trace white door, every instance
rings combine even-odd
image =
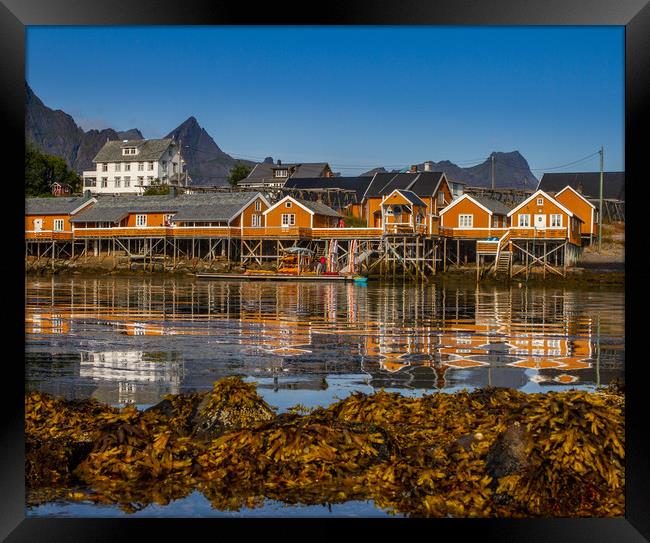
[[[545,228],[546,226],[546,215],[544,214],[536,214],[534,217],[534,227],[537,228]]]
[[[34,230],[38,232],[40,232],[42,229],[42,219],[34,219]]]

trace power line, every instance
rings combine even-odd
[[[599,154],[599,151],[597,151],[587,156],[572,162],[567,163],[555,166],[542,168],[531,168],[531,171],[535,171],[550,170],[557,169],[576,164],[583,162]]]

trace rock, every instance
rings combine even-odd
[[[498,438],[486,456],[486,470],[488,474],[493,479],[492,484],[496,487],[499,478],[520,472],[528,466],[528,457],[526,453],[526,449],[531,439],[524,427],[517,422],[507,428],[505,432]]]

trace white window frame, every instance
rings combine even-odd
[[[295,224],[295,214],[282,214],[282,227],[287,227],[296,225]]]
[[[261,211],[261,201],[259,200],[258,199],[255,203],[255,211]]]
[[[530,214],[519,214],[518,217],[518,225],[519,227],[523,227],[530,228]],[[526,219],[525,221],[522,219]],[[526,224],[523,223],[525,222]]]
[[[290,208],[292,207],[292,203],[291,201],[287,201],[286,203],[285,201],[285,208]]]
[[[138,165],[138,170],[136,171],[145,171],[144,168],[144,162],[139,162]]]
[[[53,224],[53,230],[58,232],[64,230],[64,220],[62,219],[54,219]]]
[[[459,214],[459,218],[458,219],[459,223],[459,228],[473,228],[473,214]],[[469,224],[465,223],[469,222]]]
[[[174,214],[165,214],[164,217],[164,221],[170,225],[172,225],[172,218]]]
[[[553,228],[562,228],[562,222],[563,224],[562,218],[562,214],[551,214],[550,217],[550,227]],[[554,219],[555,219],[558,218],[558,224],[553,224],[555,223]]]
[[[115,166],[114,171],[118,172],[121,171],[121,164],[119,163],[115,163]]]
[[[136,227],[146,227],[147,225],[147,215],[145,214],[137,214],[136,217]]]
[[[154,162],[149,162],[148,165],[148,169],[149,171],[153,171],[154,169]]]
[[[445,200],[445,196],[443,192],[442,191],[438,193],[438,204],[444,204]]]
[[[115,180],[115,187],[118,188],[121,186],[121,177],[115,177],[114,182]]]
[[[536,201],[538,206],[542,206],[544,205],[544,201],[543,197],[538,197]]]
[[[101,179],[101,188],[107,188],[108,184],[108,178],[106,177],[102,178]]]
[[[498,228],[498,217],[497,215],[493,215],[492,218],[492,228]]]
[[[126,163],[125,166],[124,171],[131,171],[131,165],[130,163]]]
[[[102,163],[102,170],[100,170],[104,172],[108,171],[108,163]]]
[[[124,187],[130,187],[130,176],[125,176],[124,179]]]
[[[261,227],[262,225],[262,215],[257,214],[253,214],[252,217],[252,226],[255,227]]]

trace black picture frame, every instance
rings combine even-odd
[[[313,16],[304,8],[282,8],[271,2],[257,6],[246,3],[203,2],[192,0],[179,3],[168,0],[116,0],[111,2],[63,0],[4,0],[0,7],[0,37],[3,55],[1,75],[2,117],[9,147],[5,167],[3,210],[11,215],[2,222],[6,226],[0,268],[4,282],[1,317],[5,341],[5,384],[0,399],[3,408],[0,429],[0,541],[119,541],[151,536],[152,524],[141,519],[53,519],[25,518],[24,491],[24,386],[24,366],[18,362],[24,359],[24,288],[23,245],[23,181],[25,78],[25,27],[30,25],[271,24],[329,24],[524,25],[624,25],[626,58],[625,151],[626,191],[628,202],[626,233],[626,350],[630,351],[642,339],[641,320],[633,317],[641,305],[643,259],[643,243],[636,229],[641,224],[635,211],[645,197],[643,191],[648,182],[642,168],[646,166],[645,133],[650,60],[650,7],[645,0],[550,0],[542,1],[528,0],[417,2],[413,0],[393,0],[314,4]],[[644,420],[643,385],[641,359],[626,364],[626,512],[625,519],[542,519],[477,521],[442,520],[427,528],[433,537],[441,537],[441,526],[458,540],[473,536],[504,541],[574,541],[597,542],[650,541],[650,514],[648,425]],[[404,523],[381,522],[380,529],[385,536],[405,528]],[[277,534],[289,538],[291,533],[283,531]],[[186,526],[183,537],[192,537]],[[169,522],[165,522],[165,531],[169,536]]]

